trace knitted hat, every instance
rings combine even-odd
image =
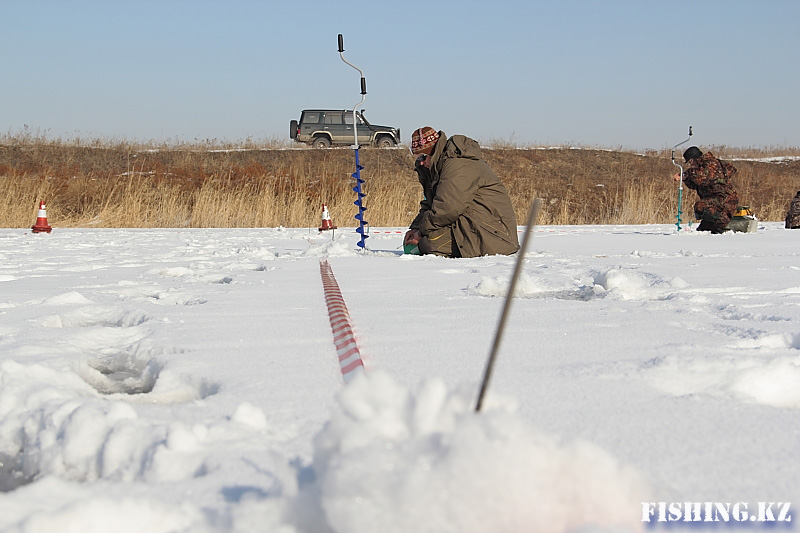
[[[683,155],[684,160],[688,162],[689,160],[701,157],[704,154],[696,146],[692,146],[685,151]]]
[[[426,126],[413,131],[412,136],[411,150],[414,155],[424,154],[430,155],[433,150],[440,135],[433,128]]]

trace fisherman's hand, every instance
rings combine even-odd
[[[673,180],[675,181],[679,181],[681,180],[681,176],[680,173],[677,173],[673,175]]]
[[[417,245],[421,236],[421,235],[418,229],[410,229],[406,232],[403,243],[404,245],[408,244]]]

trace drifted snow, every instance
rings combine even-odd
[[[537,228],[519,283],[483,413],[473,413],[478,390],[516,256],[454,260],[401,255],[402,228],[373,229],[366,254],[356,250],[358,235],[347,229],[323,234],[307,229],[107,230],[60,229],[36,236],[22,229],[0,231],[0,530],[30,533],[62,531],[173,532],[235,531],[308,532],[634,531],[642,528],[642,501],[799,501],[797,453],[800,401],[800,234],[763,222],[756,234],[709,235],[667,226],[566,226]],[[345,385],[336,355],[320,278],[319,261],[328,259],[347,305],[366,371]]]

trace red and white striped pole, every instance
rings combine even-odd
[[[320,260],[320,270],[333,337],[343,377],[346,383],[365,370],[358,346],[353,333],[348,310],[332,270],[327,260]]]

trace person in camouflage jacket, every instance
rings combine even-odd
[[[785,229],[800,229],[800,191],[798,191],[796,195],[791,202],[790,207],[787,214],[785,222]]]
[[[686,150],[683,155],[684,159],[688,166],[683,175],[683,181],[688,188],[695,190],[699,198],[694,205],[695,218],[701,221],[696,231],[709,231],[713,234],[718,234],[724,232],[738,205],[738,196],[731,183],[731,178],[736,172],[736,168],[729,163],[717,159],[710,151],[704,154],[695,145]]]

